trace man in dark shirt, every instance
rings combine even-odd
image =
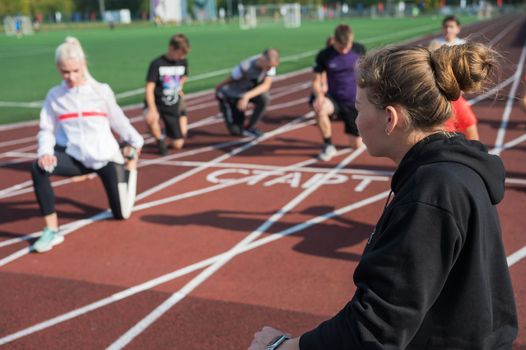
[[[268,48],[260,55],[246,59],[234,68],[229,76],[216,87],[216,94],[227,128],[231,135],[239,136],[242,135],[256,137],[261,136],[262,133],[255,127],[261,118],[269,100],[268,92],[272,83],[272,78],[276,73],[276,68],[279,63],[279,54],[277,50]],[[244,126],[245,114],[249,102],[254,104],[254,110],[247,127]]]
[[[188,64],[186,56],[190,49],[188,38],[183,34],[176,34],[170,40],[167,53],[153,60],[150,64],[146,78],[145,99],[145,118],[151,133],[155,138],[161,155],[167,154],[167,147],[164,142],[159,120],[162,119],[164,123],[166,132],[166,136],[172,140],[171,146],[176,149],[182,149],[187,132],[187,120],[186,111],[183,99],[183,87],[188,74]]]
[[[330,45],[318,53],[314,68],[314,77],[312,85],[313,93],[310,103],[315,113],[324,144],[319,156],[321,160],[328,161],[338,152],[332,142],[331,117],[335,116],[343,120],[345,127],[345,133],[349,134],[351,148],[357,148],[361,146],[362,142],[355,124],[357,112],[354,106],[356,95],[356,77],[355,68],[360,57],[366,53],[363,45],[353,41],[353,34],[349,25],[341,24],[335,28],[334,35]],[[328,84],[327,91],[324,87],[325,80]]]

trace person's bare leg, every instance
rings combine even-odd
[[[159,140],[161,137],[161,133],[160,118],[158,114],[157,114],[146,112],[145,115],[145,120],[148,126],[150,132],[155,139]]]
[[[334,105],[327,97],[324,101],[321,109],[315,112],[316,116],[317,124],[323,139],[323,147],[321,152],[319,153],[318,158],[324,161],[328,161],[335,155],[337,151],[332,142],[332,130],[330,117],[334,112]]]
[[[56,231],[58,230],[58,218],[56,213],[54,213],[44,216],[44,220],[47,228]]]
[[[322,138],[324,139],[332,137],[332,129],[331,124],[330,115],[332,115],[334,111],[334,107],[330,100],[325,99],[322,109],[318,112],[315,113],[318,127],[320,131]]]
[[[182,115],[179,119],[179,124],[181,132],[183,136],[183,138],[177,139],[172,140],[172,147],[177,150],[179,150],[183,148],[185,138],[187,134],[188,130],[187,121],[187,117]]]

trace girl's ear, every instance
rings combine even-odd
[[[393,106],[389,105],[384,109],[385,113],[385,132],[388,136],[394,131],[397,126],[401,122],[400,118],[400,114],[398,110]]]

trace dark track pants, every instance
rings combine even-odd
[[[244,111],[240,111],[237,106],[239,99],[229,98],[224,97],[219,99],[220,109],[222,113],[226,123],[232,125],[237,125],[242,130],[244,129],[244,125],[245,115]],[[261,118],[270,100],[268,93],[264,93],[249,100],[250,103],[254,104],[254,109],[249,122],[247,129],[254,128]]]
[[[42,215],[45,216],[55,213],[55,198],[49,178],[52,175],[57,175],[70,177],[88,174],[96,172],[103,183],[113,215],[116,219],[123,219],[123,215],[122,206],[120,202],[118,188],[118,183],[126,181],[124,166],[113,162],[110,162],[105,166],[97,170],[87,168],[81,163],[61,150],[55,150],[55,155],[57,158],[57,165],[51,174],[39,167],[37,161],[33,162],[31,170],[34,188],[37,199]]]

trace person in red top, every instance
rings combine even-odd
[[[444,123],[444,127],[446,131],[453,132],[458,132],[463,133],[468,140],[479,140],[479,137],[477,125],[477,120],[475,115],[468,102],[464,97],[460,96],[459,100],[451,101],[453,109],[451,117]]]
[[[479,137],[476,117],[469,104],[461,94],[458,100],[451,102],[453,109],[451,116],[444,124],[445,130],[451,132],[458,132],[463,133],[468,140],[479,140]],[[429,50],[434,50],[443,45],[451,46],[456,45],[462,45],[466,43],[466,41],[458,37],[461,29],[460,22],[456,16],[452,15],[444,18],[442,22],[442,37],[436,39],[431,42],[429,46]]]

